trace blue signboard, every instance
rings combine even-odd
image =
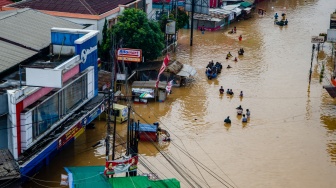
[[[86,126],[87,125],[91,122],[102,113],[105,109],[105,105],[103,104],[102,104],[98,107],[84,118],[82,119],[81,124],[82,126]]]
[[[80,72],[84,71],[84,70],[90,66],[93,66],[94,68],[94,74],[95,78],[94,83],[95,87],[94,91],[94,95],[95,97],[98,93],[98,65],[97,67],[98,56],[97,41],[98,43],[97,36],[97,35],[85,41],[81,44],[75,44],[75,53],[80,56],[82,62],[80,65]]]
[[[95,97],[98,93],[98,57],[98,50],[97,48],[98,40],[97,36],[98,32],[96,31],[78,30],[72,31],[74,30],[58,30],[56,29],[51,32],[51,40],[52,44],[56,45],[73,46],[75,47],[75,54],[80,56],[80,58],[82,62],[80,65],[80,72],[82,72],[89,67],[92,66],[94,67],[94,95]],[[79,39],[82,38],[81,42],[74,42]],[[95,33],[91,33],[89,32],[97,32]],[[81,37],[86,37],[84,39]]]
[[[51,34],[51,43],[56,45],[73,46],[75,45],[74,41],[80,38],[86,34],[87,33],[62,33],[58,31],[59,32],[52,31]]]

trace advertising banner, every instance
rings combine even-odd
[[[64,145],[71,139],[77,136],[75,135],[81,131],[81,130],[84,131],[84,129],[80,123],[79,123],[77,124],[73,127],[58,140],[58,143],[57,148],[59,149]]]
[[[142,50],[140,49],[131,49],[125,48],[121,48],[117,50],[117,60],[128,62],[141,62],[142,60]]]
[[[108,176],[120,173],[131,172],[137,170],[138,156],[134,156],[132,157],[128,156],[124,158],[126,159],[115,160],[113,161],[106,161],[106,164],[104,172],[105,175]]]
[[[132,95],[137,96],[140,98],[154,98],[154,89],[142,88],[132,88]]]

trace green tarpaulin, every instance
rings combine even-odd
[[[103,173],[105,168],[104,166],[83,166],[81,167],[67,167],[64,169],[68,172],[69,186],[71,188],[111,188],[111,186],[108,181],[108,180]]]
[[[243,2],[239,5],[241,6],[245,8],[246,8],[252,5],[251,3],[247,2]]]
[[[175,179],[155,180],[150,180],[145,176],[137,176],[133,177],[126,177],[110,178],[109,181],[112,186],[112,188],[128,188],[126,187],[135,188],[180,188],[180,183],[179,181]]]
[[[124,177],[120,177],[108,178],[103,174],[105,167],[103,166],[82,166],[80,167],[65,167],[65,169],[68,173],[69,187],[72,188],[180,188],[180,182],[174,178],[170,179],[158,180],[149,180],[147,176]]]

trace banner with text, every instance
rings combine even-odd
[[[134,157],[127,156],[129,157],[125,157],[125,159],[121,159],[112,161],[106,161],[106,164],[104,173],[106,176],[115,174],[120,173],[131,172],[137,170],[138,156],[132,156]]]
[[[142,60],[142,50],[140,49],[133,49],[125,48],[121,48],[117,50],[117,60],[128,62],[141,62]]]

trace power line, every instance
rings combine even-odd
[[[169,156],[165,155],[165,152],[162,151],[154,145],[156,149],[166,158],[166,160],[175,168],[175,170],[177,170],[180,173],[180,175],[186,179],[186,177],[182,175],[181,171],[182,169],[180,169],[179,165],[175,162]],[[196,181],[195,180],[193,180],[193,178],[190,175],[189,176],[187,172],[184,172],[184,174],[188,175],[189,178],[192,179],[193,181],[198,185],[200,184],[196,183]],[[187,157],[188,156],[190,159],[192,159],[192,157],[190,157],[191,155],[188,152],[185,153]],[[146,122],[141,116],[137,114],[141,118]],[[199,161],[196,162],[201,163]],[[186,153],[188,153],[189,155],[186,154]],[[179,169],[176,168],[179,167]],[[182,164],[183,167],[184,165]],[[225,184],[222,184],[225,185]],[[191,172],[191,173],[193,173]],[[194,174],[194,175],[196,175]],[[189,182],[189,183],[191,183]],[[185,152],[185,151],[184,151]],[[205,166],[205,165],[204,165]],[[187,168],[186,168],[187,169]],[[210,170],[211,171],[211,170]],[[225,180],[224,180],[225,181]]]

